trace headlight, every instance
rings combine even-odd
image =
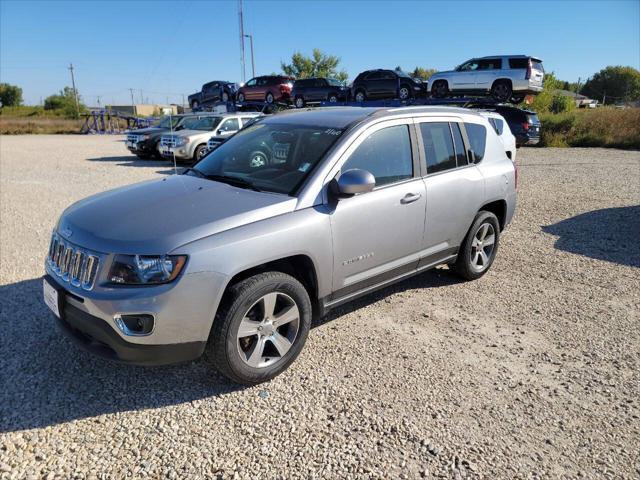
[[[145,134],[140,137],[139,136],[139,140],[147,140],[149,139],[151,135],[149,134]]]
[[[186,145],[190,141],[188,137],[179,137],[176,141],[176,145],[178,146],[182,146]]]
[[[173,281],[179,274],[186,262],[186,256],[180,255],[149,256],[137,255],[116,255],[111,267],[109,275],[109,282],[117,284],[158,284],[167,283]]]

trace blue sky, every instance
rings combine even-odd
[[[280,61],[289,59],[296,49],[308,54],[314,46],[341,57],[343,67],[351,78],[367,68],[393,68],[398,65],[408,70],[418,66],[448,69],[471,57],[503,53],[527,53],[542,57],[546,69],[569,81],[586,78],[607,65],[629,65],[640,69],[640,0],[610,1],[447,2],[443,1],[290,1],[244,0],[245,32],[254,34],[257,75],[280,71]],[[43,2],[0,0],[0,80],[23,87],[26,104],[32,104],[70,84],[68,64],[74,62],[77,86],[86,103],[95,105],[100,94],[102,103],[130,103],[129,87],[135,89],[136,102],[142,98],[154,102],[181,102],[181,93],[190,94],[210,79],[241,80],[237,1],[76,1],[66,2],[50,0]],[[247,76],[251,74],[250,61],[247,57]]]

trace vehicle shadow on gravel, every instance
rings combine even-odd
[[[42,301],[42,280],[37,278],[0,287],[0,321],[3,331],[0,342],[0,432],[5,432],[44,427],[75,420],[118,412],[141,410],[185,403],[205,398],[214,398],[245,388],[231,382],[219,374],[203,360],[174,366],[147,368],[119,364],[98,358],[78,348],[55,326],[55,320]]]
[[[106,157],[88,158],[87,161],[94,162],[111,162],[115,163],[119,161],[118,166],[156,168],[164,168],[164,170],[158,170],[157,173],[164,174],[173,174],[174,172],[173,166],[171,162],[164,160],[152,159],[144,160],[132,155],[126,156],[118,156]],[[178,173],[182,170],[183,166],[178,166]]]
[[[219,374],[203,360],[167,367],[138,367],[114,363],[93,356],[74,345],[55,325],[55,320],[41,299],[42,280],[38,278],[0,286],[0,298],[2,305],[0,320],[2,327],[0,365],[0,432],[6,432],[45,427],[71,421],[113,413],[148,409],[180,404],[206,398],[213,398],[246,388],[235,384]],[[379,301],[392,294],[412,289],[435,288],[458,283],[462,281],[444,269],[427,272],[373,293],[330,312],[327,316],[313,324],[315,328],[365,306]]]
[[[543,231],[559,237],[555,244],[555,248],[568,252],[589,257],[594,259],[603,260],[627,266],[640,267],[640,244],[638,240],[640,236],[640,205],[633,206],[601,209],[580,214],[551,225],[542,227]]]
[[[438,288],[453,285],[464,282],[462,278],[457,276],[448,269],[440,268],[436,268],[417,275],[408,279],[379,290],[345,304],[332,310],[324,317],[315,321],[312,325],[312,328],[317,327],[362,308],[382,300],[394,294],[411,290],[418,290],[430,288]]]

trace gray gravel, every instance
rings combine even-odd
[[[335,312],[312,330],[306,348],[292,368],[271,383],[242,389],[227,382],[202,362],[171,367],[148,369],[112,364],[79,351],[55,329],[41,298],[41,276],[51,228],[60,213],[70,202],[111,187],[171,173],[167,163],[136,160],[126,153],[120,136],[17,136],[0,138],[1,219],[0,246],[1,353],[0,358],[0,478],[423,478],[640,478],[640,222],[640,153],[597,149],[520,149],[519,206],[514,223],[504,234],[498,258],[489,274],[474,283],[461,283],[445,267],[379,292]]]

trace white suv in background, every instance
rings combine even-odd
[[[541,59],[525,55],[496,55],[468,60],[451,71],[436,72],[429,80],[428,90],[435,98],[441,98],[451,95],[469,94],[474,95],[480,94],[485,95],[490,94],[496,101],[518,103],[522,102],[527,94],[539,93],[543,89],[544,71]]]
[[[487,119],[496,132],[502,143],[508,157],[514,162],[516,157],[516,140],[514,135],[513,135],[507,122],[502,115],[493,111],[478,111],[481,115]]]

